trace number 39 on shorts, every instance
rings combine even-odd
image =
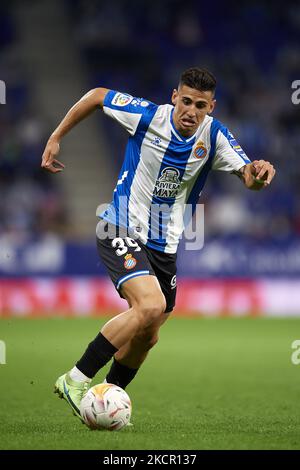
[[[141,251],[140,247],[136,241],[129,237],[125,237],[124,239],[120,237],[117,237],[112,240],[112,244],[111,242],[113,248],[117,248],[115,252],[116,252],[117,256],[121,256],[127,253],[129,247],[130,248],[135,248],[134,251]]]

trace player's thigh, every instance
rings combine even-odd
[[[151,318],[158,316],[162,307],[166,308],[166,300],[159,281],[148,257],[148,252],[143,244],[138,240],[134,240],[128,236],[120,234],[120,228],[114,226],[103,220],[98,223],[97,230],[97,241],[98,253],[110,276],[120,296],[126,299],[130,307],[137,306],[139,310],[146,314],[150,313]],[[101,238],[99,235],[101,231]]]
[[[166,300],[166,308],[165,313],[171,313],[175,305],[176,297],[176,270],[177,272],[176,263],[176,254],[169,254],[147,249],[147,255],[153,269],[154,273],[157,278],[161,288]]]
[[[156,309],[164,311],[165,309],[166,303],[164,295],[161,289],[160,285],[156,276],[152,275],[142,275],[128,280],[122,284],[121,291],[122,296],[126,299],[129,305],[135,307],[143,309]]]
[[[143,276],[130,280],[125,283],[122,289],[122,296],[128,301],[129,305],[138,306],[143,305],[144,307],[152,309],[159,305],[159,312],[147,326],[143,324],[133,339],[133,344],[138,346],[140,343],[153,347],[158,340],[158,333],[160,328],[169,317],[170,313],[165,313],[166,307],[166,300],[158,280],[155,276]]]

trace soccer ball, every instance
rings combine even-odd
[[[132,409],[131,401],[127,393],[121,388],[113,384],[105,383],[93,386],[81,400],[80,409],[81,416],[85,424],[91,429],[120,430],[129,423]]]

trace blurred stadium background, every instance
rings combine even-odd
[[[247,191],[236,177],[215,172],[210,177],[201,200],[205,205],[205,247],[198,252],[179,249],[177,313],[215,316],[234,315],[300,316],[300,224],[299,187],[300,107],[291,103],[292,82],[300,77],[299,43],[300,39],[300,5],[296,0],[285,2],[283,9],[278,2],[248,1],[207,2],[170,0],[133,1],[117,0],[49,0],[24,2],[2,0],[0,8],[0,79],[6,83],[6,104],[0,107],[0,317],[53,315],[84,316],[105,314],[120,310],[123,304],[98,260],[95,244],[96,208],[99,204],[110,201],[121,163],[127,137],[125,132],[99,112],[82,123],[64,139],[60,155],[67,168],[62,174],[52,175],[40,170],[41,155],[49,135],[72,104],[91,88],[101,86],[127,92],[160,103],[168,102],[182,70],[194,65],[210,69],[218,79],[216,116],[228,126],[251,159],[263,158],[272,162],[277,169],[277,175],[271,187],[260,193]]]
[[[0,104],[0,369],[2,386],[0,390],[0,449],[258,449],[299,449],[300,436],[299,367],[299,352],[292,349],[299,332],[300,300],[300,223],[299,190],[300,106],[292,103],[292,82],[300,79],[300,4],[296,1],[275,2],[250,0],[210,2],[186,0],[2,0],[0,4],[0,79],[6,83],[6,104]],[[278,172],[270,188],[258,193],[246,190],[235,176],[212,172],[200,201],[205,204],[205,245],[201,251],[185,251],[183,242],[179,249],[177,306],[174,314],[161,331],[161,339],[129,388],[133,403],[133,427],[121,433],[92,433],[70,414],[70,410],[51,393],[52,385],[59,374],[70,368],[110,314],[121,311],[124,306],[98,259],[95,243],[96,211],[98,205],[111,200],[127,139],[126,132],[99,111],[78,126],[63,141],[60,155],[67,168],[62,174],[52,175],[40,169],[41,156],[48,137],[69,108],[92,87],[102,86],[130,93],[158,103],[168,102],[182,70],[194,65],[210,69],[218,79],[216,116],[228,126],[251,159],[263,158],[272,161]],[[105,375],[105,368],[95,378],[99,383]]]

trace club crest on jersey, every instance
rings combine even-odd
[[[180,174],[178,169],[171,167],[167,167],[162,170],[161,175],[156,181],[154,192],[154,196],[169,198],[172,198],[177,196],[180,186],[180,182],[179,178]]]
[[[196,146],[194,150],[194,156],[199,159],[204,159],[207,154],[207,150],[205,146],[204,147],[204,142],[200,141],[199,141]]]
[[[133,254],[127,254],[125,257],[124,266],[127,270],[131,269],[135,267],[137,263],[137,260],[131,255]]]
[[[112,104],[117,106],[121,106],[121,107],[125,106],[130,103],[133,99],[134,98],[130,95],[117,92],[112,101]]]

